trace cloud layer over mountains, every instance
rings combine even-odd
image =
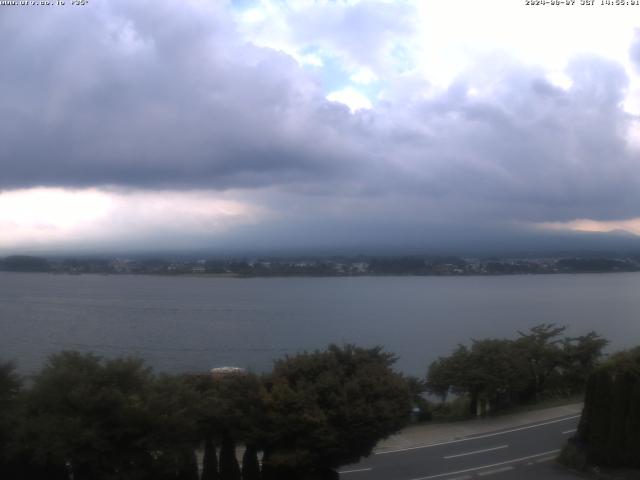
[[[165,2],[110,0],[78,9],[3,7],[0,13],[3,47],[0,52],[0,111],[4,120],[0,133],[0,189],[6,193],[40,188],[95,189],[124,196],[131,192],[202,192],[261,207],[251,222],[250,235],[263,234],[277,245],[280,237],[313,225],[314,236],[340,228],[350,228],[339,242],[369,242],[377,235],[396,245],[412,234],[416,244],[449,227],[452,234],[476,229],[495,231],[582,219],[613,221],[640,218],[640,125],[636,116],[623,106],[634,94],[634,75],[640,72],[640,35],[629,47],[628,61],[636,71],[613,59],[578,51],[563,70],[565,84],[553,81],[546,69],[503,51],[480,54],[444,87],[412,68],[417,24],[411,3],[364,2],[313,5],[325,15],[304,15],[292,9],[281,21],[282,48],[264,46],[260,36],[280,41],[275,33],[243,21],[253,12],[244,5],[219,2]],[[367,96],[373,107],[351,111],[348,105],[329,101],[326,96],[350,75],[352,88]],[[235,225],[227,237],[241,239],[244,231]],[[197,245],[207,246],[207,236],[199,233]],[[312,240],[301,234],[296,241],[301,245]],[[297,54],[286,49],[293,43],[298,46]]]

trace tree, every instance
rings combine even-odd
[[[574,443],[582,449],[589,464],[614,467],[640,468],[640,347],[631,350],[613,355],[611,359],[596,369],[589,377],[584,408]]]
[[[193,389],[191,384],[186,376],[162,375],[154,380],[148,388],[144,402],[145,408],[149,418],[149,431],[139,441],[145,450],[153,453],[153,458],[150,477],[171,480],[198,479],[197,464],[195,457],[195,449],[199,446],[201,438],[198,426],[198,409],[200,397],[197,391]]]
[[[10,478],[10,475],[15,467],[15,460],[11,451],[10,453],[12,433],[17,427],[16,422],[16,416],[18,409],[17,399],[19,395],[22,384],[20,377],[15,373],[15,364],[11,362],[0,363],[0,478]]]
[[[273,372],[267,381],[266,408],[267,426],[264,437],[263,478],[278,474],[278,478],[311,478],[315,476],[334,476],[331,470],[348,463],[352,463],[369,454],[378,441],[402,428],[408,422],[411,406],[411,396],[406,380],[390,368],[396,359],[379,347],[364,349],[349,345],[342,347],[331,345],[327,350],[301,354],[276,361]]]
[[[215,379],[208,375],[195,375],[190,377],[189,382],[198,395],[196,419],[198,424],[199,434],[205,445],[203,480],[239,478],[240,470],[235,454],[235,442],[242,442],[246,444],[257,445],[262,435],[263,408],[262,399],[263,389],[260,379],[249,371],[225,375]],[[219,465],[215,457],[215,444],[221,445]]]
[[[514,343],[508,340],[492,339],[472,340],[471,348],[461,345],[448,357],[441,357],[430,365],[427,377],[427,387],[430,392],[438,395],[444,400],[450,391],[459,395],[467,395],[470,400],[470,415],[476,415],[479,411],[484,413],[491,408],[500,408],[510,405],[522,385],[522,365],[514,351]]]
[[[525,384],[522,376],[523,364],[522,359],[518,357],[515,343],[509,340],[499,339],[473,340],[469,360],[470,364],[462,377],[466,379],[468,388],[473,392],[471,406],[484,415],[490,408],[495,409],[511,406],[519,392]]]
[[[587,379],[598,363],[599,360],[602,356],[602,352],[608,341],[593,331],[585,335],[573,338],[565,338],[562,343],[564,358],[562,366],[562,382],[568,393],[582,392],[585,387]]]
[[[105,478],[120,473],[148,469],[150,461],[149,453],[141,444],[140,439],[145,437],[150,429],[150,419],[144,402],[145,392],[152,380],[151,372],[137,359],[122,359],[105,362],[93,355],[74,352],[64,352],[50,357],[44,368],[36,378],[27,398],[28,430],[35,442],[36,462],[53,462],[60,465],[69,465],[76,480]]]
[[[223,435],[220,456],[220,480],[241,480],[241,474],[239,465],[236,456],[236,443],[228,432]]]
[[[242,466],[242,480],[260,480],[260,468],[257,456],[257,448],[253,445],[247,445],[245,451],[243,455]]]
[[[212,433],[205,436],[204,441],[203,468],[201,478],[201,480],[219,480],[218,469],[218,465],[217,456]]]
[[[452,388],[452,385],[455,381],[456,370],[453,366],[453,360],[449,357],[440,357],[431,363],[428,369],[426,384],[427,391],[431,394],[440,398],[441,402],[445,402]],[[452,357],[456,354],[454,353]]]
[[[468,396],[470,403],[470,414],[486,413],[488,408],[499,409],[518,403],[541,399],[542,395],[558,396],[583,391],[586,379],[597,363],[607,342],[594,332],[575,338],[559,338],[566,328],[550,324],[541,324],[532,328],[515,340],[501,339],[473,340],[471,346],[459,345],[448,357],[440,357],[430,365],[427,375],[427,390],[444,401],[449,393]]]
[[[527,366],[526,373],[529,385],[523,393],[526,400],[532,398],[539,401],[543,392],[554,375],[559,373],[558,369],[563,359],[563,353],[560,345],[562,340],[558,338],[566,329],[566,327],[557,327],[553,324],[547,324],[543,323],[533,327],[527,333],[519,332],[520,338],[516,340],[516,347],[521,359],[525,361]]]
[[[6,258],[0,262],[0,270],[3,270],[15,272],[47,272],[50,270],[50,266],[47,260],[39,257],[25,256],[11,256]]]

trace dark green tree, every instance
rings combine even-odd
[[[515,347],[514,343],[508,340],[486,339],[473,341],[470,349],[460,344],[450,357],[442,357],[431,364],[427,376],[427,387],[430,393],[439,395],[443,400],[450,391],[458,395],[467,395],[470,400],[470,415],[476,415],[479,411],[483,413],[490,409],[502,408],[511,404],[516,394],[523,384],[523,365],[514,351]]]
[[[241,480],[241,474],[239,465],[236,456],[236,444],[230,433],[223,434],[220,455],[220,480]]]
[[[218,462],[215,445],[214,443],[212,434],[206,434],[204,440],[203,469],[202,471],[201,480],[219,480],[218,467]]]
[[[34,462],[68,465],[76,480],[107,478],[121,472],[142,471],[149,467],[150,459],[148,451],[140,445],[140,440],[149,432],[149,419],[144,402],[145,391],[153,380],[150,372],[139,360],[125,359],[102,362],[100,358],[93,355],[74,352],[64,352],[50,357],[42,372],[36,378],[27,398],[28,432],[35,445],[36,456]]]
[[[334,476],[333,469],[345,464],[352,463],[369,454],[378,441],[402,428],[408,422],[411,406],[411,394],[406,380],[391,369],[396,358],[379,347],[364,349],[349,345],[342,347],[331,345],[327,350],[301,354],[276,361],[272,375],[267,379],[266,414],[268,423],[265,429],[263,467],[263,478],[308,478]]]
[[[519,356],[527,365],[525,374],[528,380],[528,387],[522,392],[523,400],[540,400],[545,389],[556,386],[553,381],[560,378],[560,367],[564,359],[564,355],[561,347],[562,339],[558,337],[565,331],[567,327],[558,327],[554,324],[543,323],[533,327],[527,333],[519,332],[520,338],[516,340],[516,348]]]
[[[573,338],[567,338],[563,339],[562,345],[564,357],[561,367],[562,371],[562,384],[569,394],[583,391],[588,377],[601,359],[603,350],[609,342],[593,331],[585,335]]]
[[[448,357],[440,357],[430,365],[427,375],[427,390],[444,401],[450,392],[468,397],[471,415],[491,409],[501,409],[516,404],[540,399],[544,395],[554,397],[583,391],[586,379],[601,357],[606,341],[594,332],[575,338],[559,338],[566,328],[550,324],[542,324],[534,327],[515,340],[501,339],[473,340],[471,346],[459,345]]]
[[[246,446],[245,451],[243,455],[242,466],[242,480],[260,480],[260,469],[257,454],[257,448],[253,445],[250,444]]]
[[[175,480],[193,478],[194,452],[197,442],[193,406],[196,396],[179,377],[164,376],[156,379],[141,360],[126,358],[105,361],[93,355],[74,352],[63,352],[52,356],[35,380],[26,397],[26,415],[29,420],[24,434],[32,446],[33,455],[32,462],[37,465],[67,465],[75,480],[134,479],[154,478]]]
[[[0,363],[0,478],[8,478],[15,473],[17,460],[15,452],[11,452],[12,442],[14,437],[13,433],[18,427],[18,419],[17,417],[19,409],[18,400],[22,383],[20,378],[15,371],[15,365],[11,362]]]
[[[197,460],[195,453],[195,451],[189,448],[185,448],[179,453],[181,453],[179,461],[178,472],[177,476],[178,480],[199,480]]]
[[[208,375],[193,376],[190,381],[199,396],[197,418],[200,435],[205,444],[205,456],[202,463],[210,466],[203,474],[203,479],[208,478],[215,478],[214,458],[209,458],[216,454],[214,448],[206,448],[206,443],[210,441],[211,447],[216,444],[220,445],[220,457],[218,466],[219,478],[236,478],[240,470],[235,455],[235,443],[258,445],[262,436],[263,410],[263,387],[258,377],[248,372],[241,372],[215,377]],[[233,456],[229,453],[233,449]],[[205,473],[211,477],[204,477]]]
[[[179,479],[197,477],[197,466],[194,455],[195,450],[200,444],[200,438],[197,419],[200,396],[185,376],[161,375],[152,382],[148,389],[145,400],[145,406],[149,419],[149,430],[146,436],[139,440],[144,449],[153,453],[152,472],[155,477],[170,479]]]
[[[591,374],[588,381],[583,412],[574,444],[583,450],[589,464],[602,466],[640,468],[640,405],[640,346],[632,350],[616,354]]]

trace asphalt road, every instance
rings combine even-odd
[[[553,461],[570,435],[574,433],[579,419],[579,414],[528,425],[466,437],[455,440],[408,448],[378,452],[359,463],[340,469],[340,479],[347,480],[467,480],[477,478],[494,478],[498,480],[523,479],[565,479],[582,478],[557,467]]]

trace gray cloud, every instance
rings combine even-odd
[[[214,18],[201,19],[198,11],[160,9],[155,1],[133,5],[115,0],[108,9],[89,11],[83,22],[65,12],[37,14],[14,10],[1,18],[10,45],[0,53],[2,60],[0,111],[10,122],[2,134],[2,186],[127,184],[137,186],[189,186],[197,184],[219,188],[305,181],[308,175],[320,177],[353,168],[352,161],[344,162],[359,147],[337,129],[330,117],[349,117],[344,108],[324,102],[316,85],[302,74],[293,61],[282,54],[240,43],[227,26],[231,22],[222,11]],[[309,126],[309,122],[323,116],[327,121]]]
[[[636,29],[635,36],[634,40],[630,48],[630,57],[635,66],[638,71],[640,71],[640,29]]]
[[[286,24],[295,26],[290,33],[295,44],[309,47],[318,46],[332,52],[337,52],[351,63],[361,66],[372,67],[377,70],[388,66],[405,42],[409,40],[416,29],[414,22],[416,15],[413,5],[403,2],[391,3],[373,0],[367,2],[357,3],[347,8],[337,3],[318,3],[299,10],[287,10]]]
[[[594,57],[576,58],[566,69],[574,84],[566,91],[548,82],[544,72],[505,57],[484,58],[445,90],[426,99],[402,95],[403,85],[389,84],[390,95],[372,110],[351,115],[346,107],[326,101],[319,84],[287,55],[242,42],[224,8],[209,7],[205,16],[199,7],[144,1],[133,3],[115,0],[98,8],[38,12],[31,9],[4,9],[0,21],[4,47],[0,52],[0,115],[8,120],[0,131],[0,189],[49,185],[73,187],[114,185],[148,189],[171,188],[249,189],[257,200],[285,214],[292,224],[306,225],[311,214],[318,225],[359,224],[363,237],[392,217],[409,232],[432,232],[423,225],[497,225],[512,222],[564,221],[576,218],[617,219],[640,216],[638,155],[626,143],[627,130],[633,120],[620,106],[629,80],[620,65]],[[349,55],[363,64],[375,61],[366,55],[383,48],[380,43],[407,20],[404,7],[391,16],[392,5],[366,4],[316,26],[310,17],[299,31],[315,38],[325,32],[324,23],[335,25],[330,33],[335,42],[351,46]],[[638,41],[630,52],[638,62]],[[375,30],[378,24],[386,25],[380,37]]]

